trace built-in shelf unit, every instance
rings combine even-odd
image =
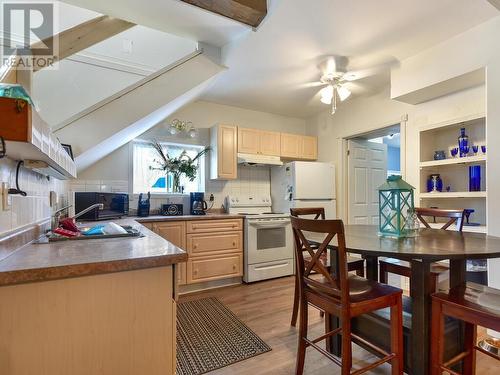
[[[458,147],[458,137],[460,133],[460,128],[465,128],[468,136],[470,145],[486,145],[486,118],[483,113],[436,124],[425,125],[419,129],[419,141],[420,155],[419,164],[420,170],[416,204],[422,207],[436,207],[446,209],[475,209],[468,220],[475,225],[465,225],[463,231],[487,233],[486,221],[486,204],[487,198],[486,179],[487,154],[482,154],[480,147],[477,154],[473,155],[471,150],[470,156],[452,158],[450,151],[453,147]],[[469,169],[470,165],[481,165],[481,191],[469,192]],[[443,192],[427,192],[427,180],[430,175],[439,173],[443,181]],[[443,160],[433,160],[434,152],[439,150],[444,150],[447,158]],[[433,223],[434,226],[439,227],[441,223]]]

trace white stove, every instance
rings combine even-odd
[[[294,273],[294,246],[289,213],[272,213],[272,202],[269,196],[260,197],[250,196],[227,196],[226,201],[226,208],[228,213],[241,215],[245,216],[244,225],[244,272],[243,281],[251,282],[290,275]]]

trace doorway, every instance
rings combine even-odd
[[[401,160],[401,124],[397,124],[347,139],[347,198],[348,224],[361,224],[378,225],[378,187],[383,184],[389,175],[402,175]]]

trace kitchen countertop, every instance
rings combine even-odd
[[[134,217],[132,218],[138,222],[143,223],[163,221],[181,221],[204,220],[210,220],[233,219],[243,219],[242,215],[222,213],[209,213],[205,215],[187,215],[173,216],[153,215],[146,217]]]
[[[15,284],[53,280],[65,278],[86,276],[107,273],[142,269],[169,265],[187,261],[187,253],[148,229],[132,218],[111,221],[121,225],[131,225],[139,228],[144,236],[139,238],[121,238],[63,241],[44,244],[35,244],[31,243],[19,248],[9,256],[0,261],[0,287]]]

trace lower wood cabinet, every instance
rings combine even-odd
[[[242,276],[243,253],[233,253],[235,254],[217,255],[203,257],[199,257],[190,259],[187,264],[187,283],[196,283],[216,280],[225,278]]]
[[[177,281],[179,285],[199,283],[234,277],[243,276],[243,219],[227,219],[213,220],[199,219],[201,220],[155,222],[146,226],[156,233],[180,248],[187,251],[189,256],[188,262],[177,265]]]
[[[152,230],[156,233],[170,242],[176,246],[186,251],[186,223],[183,221],[177,221],[173,222],[160,222],[152,224]],[[186,263],[179,263],[176,267],[177,279],[178,285],[182,285],[186,284]]]
[[[240,252],[242,245],[242,232],[234,231],[236,232],[198,234],[187,234],[187,247],[188,253],[192,256],[201,256],[209,254],[224,252]]]

